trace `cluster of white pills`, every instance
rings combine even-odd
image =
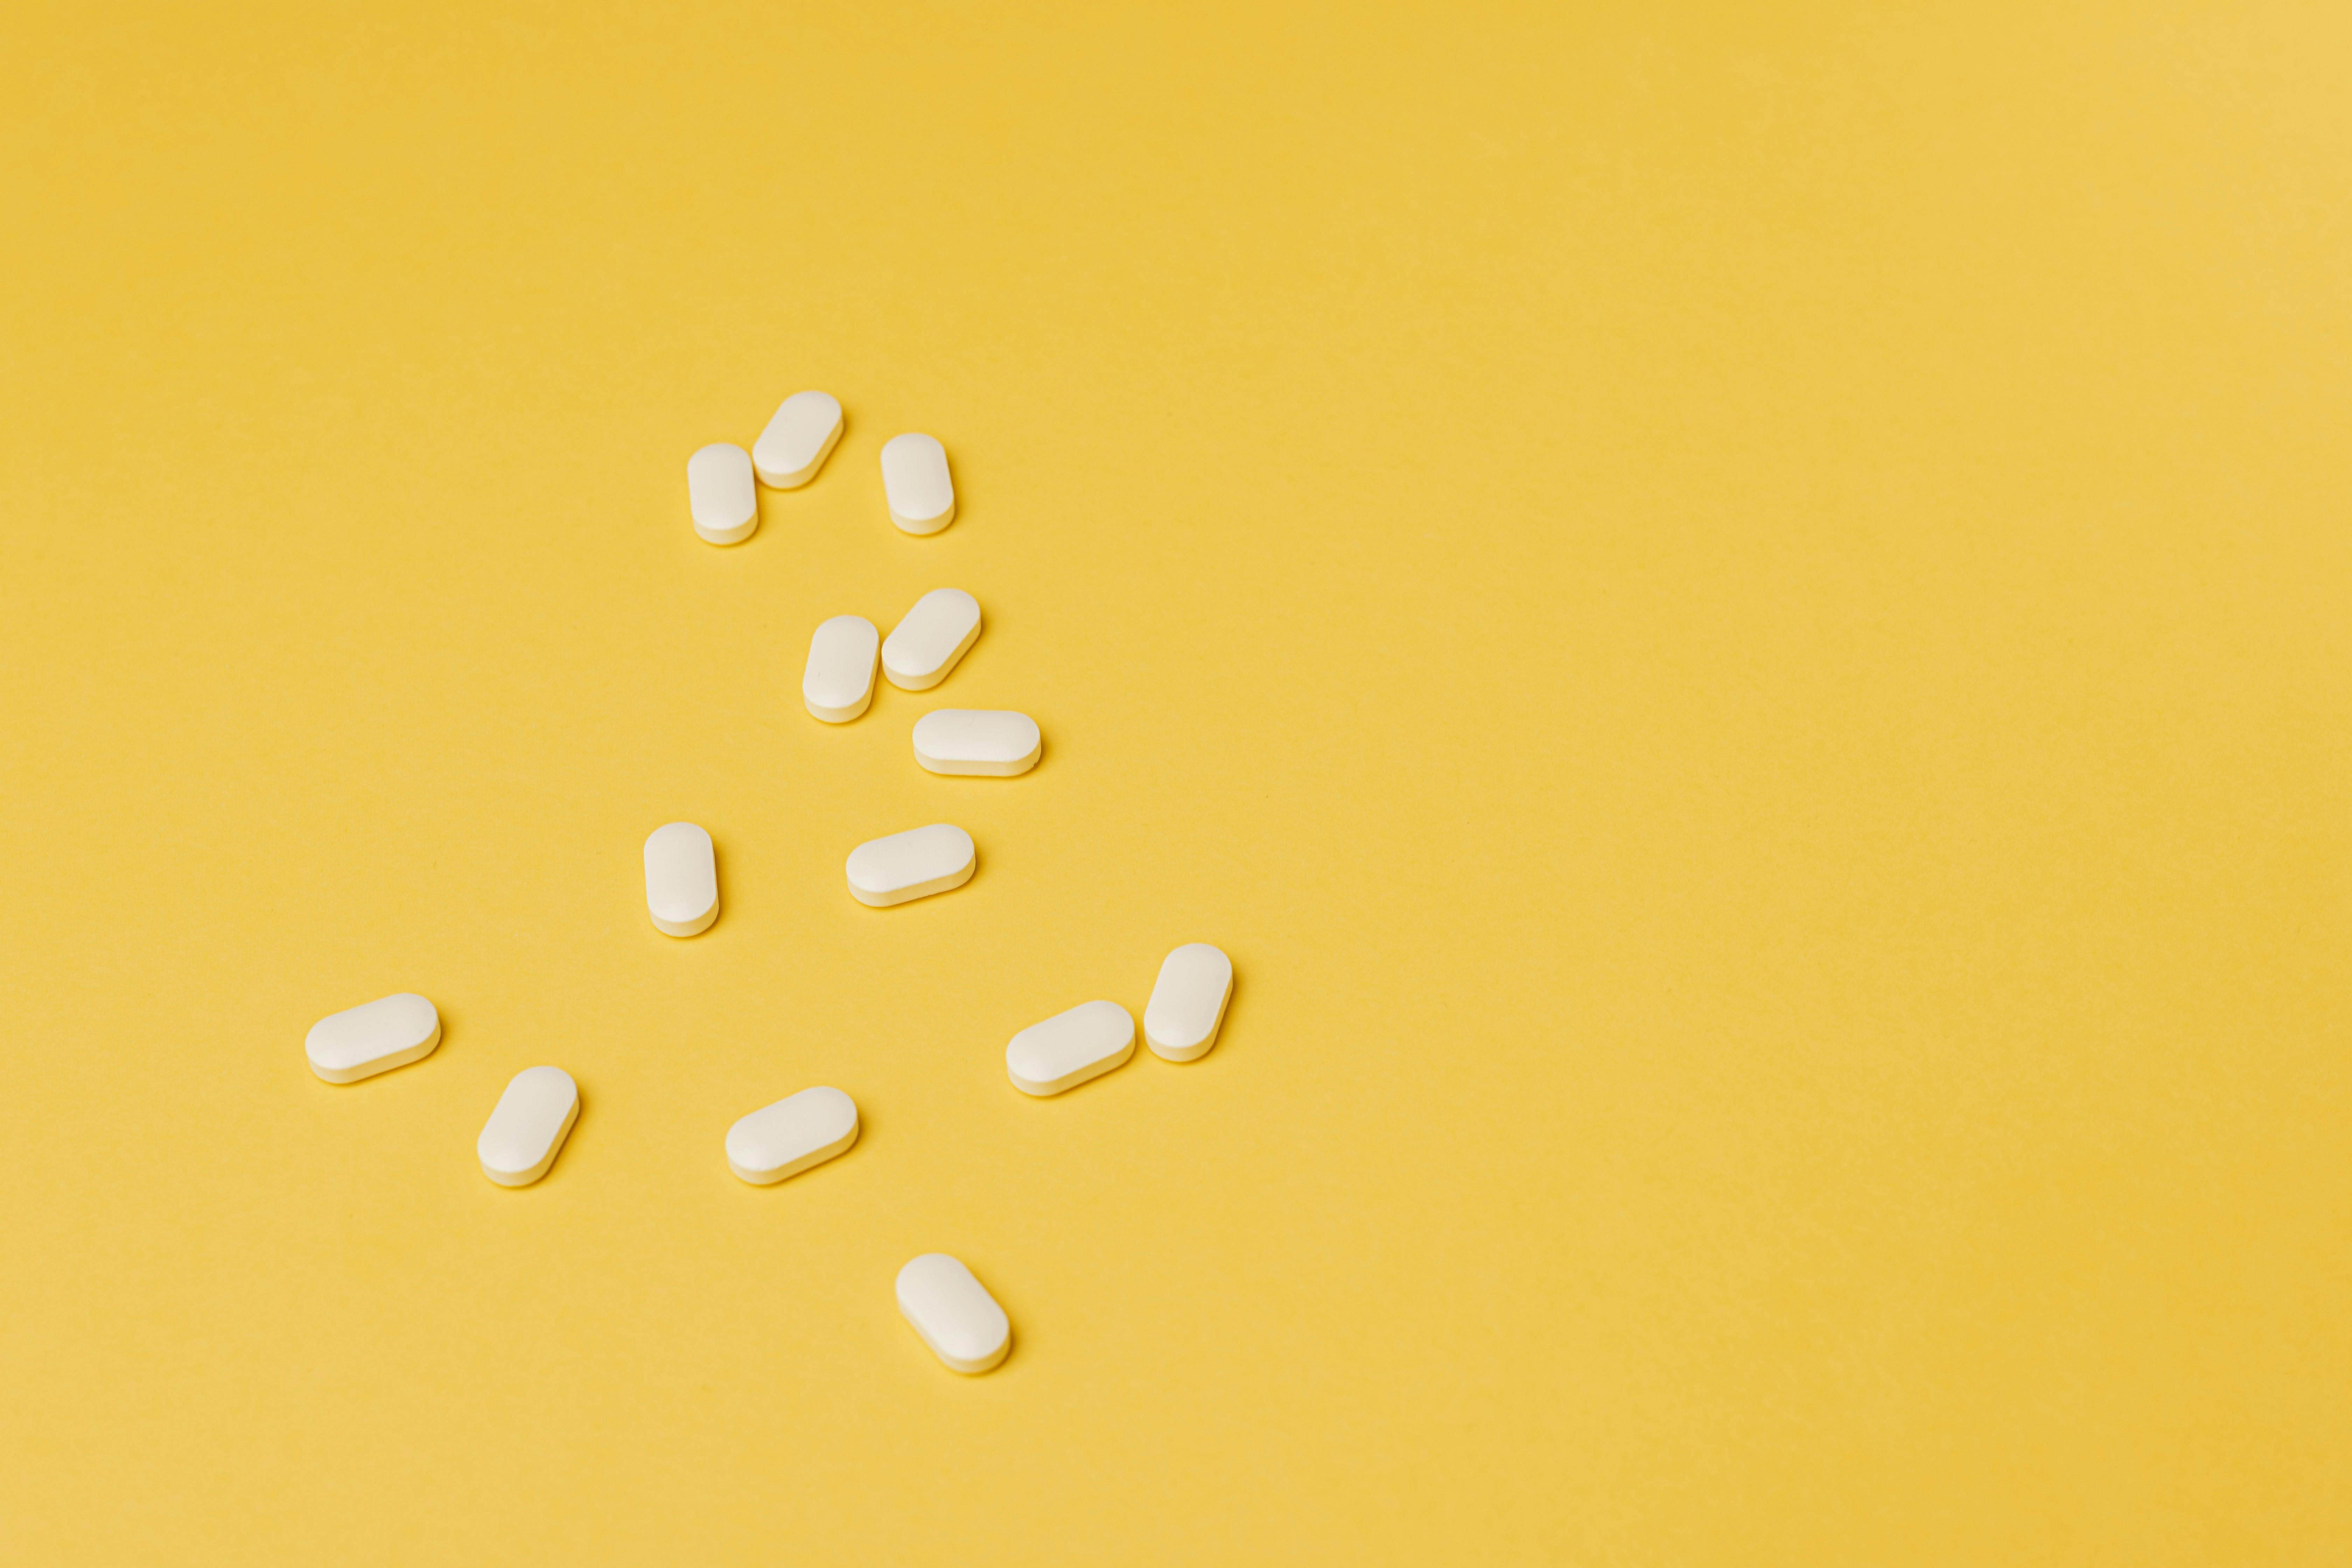
[[[829,617],[812,635],[801,694],[810,714],[829,725],[853,722],[872,707],[877,671],[903,691],[927,691],[945,681],[981,635],[982,607],[969,592],[944,586],[922,595],[884,638],[873,622],[855,614]],[[689,512],[697,534],[716,546],[741,543],[760,526],[758,486],[791,490],[813,481],[844,434],[842,405],[829,394],[807,390],[786,398],[751,448],[716,443],[694,453],[688,465]],[[915,1258],[899,1271],[895,1289],[901,1313],[944,1364],[961,1373],[983,1373],[1005,1358],[1011,1325],[1002,1308],[961,1261],[936,1252]],[[725,1132],[724,1155],[734,1175],[755,1185],[780,1183],[845,1152],[859,1137],[858,1108],[846,1092],[813,1086],[740,1118]],[[1097,999],[1020,1030],[1005,1049],[1006,1070],[1015,1089],[1031,1096],[1055,1096],[1120,1067],[1134,1055],[1135,1021],[1120,1003]],[[561,1067],[530,1066],[511,1078],[478,1136],[477,1152],[484,1175],[503,1186],[529,1186],[550,1171],[580,1113],[579,1088]],[[436,1006],[424,996],[400,993],[323,1018],[310,1030],[305,1051],[319,1079],[346,1084],[419,1060],[434,1052],[443,1033]],[[964,828],[940,822],[872,839],[849,850],[845,868],[850,895],[868,907],[890,907],[963,887],[976,870],[976,845]],[[1213,1048],[1232,991],[1233,964],[1218,947],[1192,942],[1166,955],[1144,1014],[1143,1036],[1153,1053],[1169,1061],[1193,1061]],[[1013,777],[1034,769],[1043,751],[1040,727],[1018,711],[935,709],[911,726],[915,762],[927,772],[950,775]],[[699,825],[676,821],[655,829],[643,845],[646,900],[652,925],[671,938],[691,938],[710,928],[720,911],[712,837]],[[885,502],[893,525],[912,535],[936,533],[954,521],[957,501],[943,445],[926,434],[893,437],[880,451]]]

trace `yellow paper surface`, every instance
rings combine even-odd
[[[0,59],[0,1558],[28,1563],[2321,1563],[2352,1540],[2347,988],[2352,588],[2352,13],[2336,5],[16,7]],[[1218,1049],[1033,1101],[1003,1075],[1015,1030],[1090,997],[1141,1011],[1161,955],[1191,940],[1224,946],[1240,979]],[[888,626],[936,585],[974,593],[986,630],[948,684],[824,727],[797,695],[809,632],[845,612]],[[848,430],[814,485],[761,495],[757,537],[714,550],[688,526],[684,463],[812,386],[843,400]],[[947,1373],[896,1314],[892,1276],[923,1250],[962,1257],[1012,1314],[1013,1355],[985,1378]],[[720,1144],[736,1117],[817,1082],[856,1097],[866,1132],[847,1157],[772,1190],[734,1180]],[[472,1141],[511,1073],[547,1061],[577,1077],[585,1110],[550,1179],[509,1192],[481,1178]],[[437,1055],[351,1088],[312,1079],[300,1043],[325,1013],[413,988],[443,1009]],[[849,899],[841,863],[860,840],[947,819],[980,844],[968,888],[882,912]],[[1010,783],[920,773],[908,731],[934,706],[1020,708],[1044,727],[1044,765]],[[691,942],[649,926],[638,847],[676,818],[715,836],[724,913]],[[961,512],[929,540],[888,527],[876,454],[908,429],[947,444]]]

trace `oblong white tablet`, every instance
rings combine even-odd
[[[441,1038],[441,1025],[435,1004],[418,994],[395,994],[328,1016],[315,1023],[306,1036],[305,1050],[311,1069],[320,1079],[335,1083],[352,1082],[416,1061],[435,1051]]]
[[[708,831],[691,823],[675,822],[656,829],[644,843],[644,858],[647,907],[653,924],[664,933],[681,938],[697,935],[715,922],[719,910],[714,847]]]
[[[749,538],[758,526],[757,500],[751,458],[740,447],[724,443],[707,446],[691,455],[688,467],[690,512],[697,534],[712,544],[730,545]]]
[[[944,447],[934,437],[910,433],[895,437],[884,445],[880,458],[888,509],[893,521],[901,531],[919,535],[943,531],[954,520],[956,502]]]
[[[558,1067],[541,1066],[523,1069],[509,1081],[478,1140],[478,1156],[486,1177],[504,1186],[523,1186],[537,1181],[547,1173],[576,1121],[580,1101],[576,1085],[569,1074]]]
[[[905,690],[930,689],[945,679],[975,641],[981,628],[981,609],[975,598],[962,590],[943,587],[925,594],[902,619],[881,647],[881,665],[890,681]]]
[[[803,677],[803,699],[810,713],[825,722],[841,723],[854,720],[866,710],[872,699],[880,634],[872,623],[857,616],[838,616],[823,622],[813,636]]]
[[[743,1181],[756,1184],[775,1184],[843,1153],[856,1141],[860,1126],[856,1105],[848,1095],[830,1087],[807,1089],[736,1121],[726,1136],[725,1148],[730,1168]]]
[[[845,867],[850,889],[858,900],[872,907],[887,907],[952,889],[970,880],[976,865],[976,850],[971,836],[960,827],[946,824],[936,824],[866,842],[850,852]]]
[[[961,1261],[945,1254],[925,1254],[908,1262],[897,1276],[896,1293],[901,1313],[941,1362],[957,1373],[976,1373],[989,1370],[1003,1361],[1010,1347],[1010,1322],[1002,1307]]]
[[[783,401],[753,446],[751,456],[760,481],[776,489],[797,489],[812,480],[837,442],[843,429],[842,408],[837,400],[826,393],[813,390],[795,393]]]
[[[920,766],[938,774],[1014,776],[1034,768],[1042,751],[1041,731],[1028,715],[1011,710],[939,710],[922,716],[912,728],[913,751]]]
[[[1229,957],[1214,945],[1192,942],[1175,949],[1164,960],[1144,1016],[1145,1039],[1155,1054],[1170,1061],[1191,1061],[1207,1054],[1214,1044],[1231,991],[1233,970]]]
[[[1015,1087],[1033,1096],[1059,1094],[1119,1067],[1132,1056],[1135,1034],[1134,1022],[1124,1007],[1113,1001],[1089,1001],[1017,1033],[1005,1050],[1008,1071]]]

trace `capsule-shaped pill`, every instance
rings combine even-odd
[[[441,1039],[441,1023],[433,1002],[416,994],[396,994],[324,1017],[312,1026],[305,1039],[306,1057],[314,1074],[332,1083],[351,1083],[415,1061],[434,1052]]]
[[[653,924],[666,934],[680,938],[695,936],[714,923],[719,911],[714,846],[708,832],[695,824],[677,821],[656,829],[646,841],[643,848],[647,907]]]
[[[857,616],[838,616],[821,623],[812,638],[803,678],[803,701],[812,715],[826,722],[843,724],[865,713],[872,700],[879,637],[874,624]]]
[[[976,850],[971,836],[960,827],[946,824],[935,824],[860,844],[847,858],[845,868],[849,889],[860,902],[875,907],[887,907],[952,889],[970,880],[976,866]]]
[[[1042,752],[1042,735],[1035,721],[1024,713],[1009,710],[940,710],[924,715],[912,728],[912,744],[919,765],[936,773],[958,775],[1015,776],[1034,768]]]
[[[893,437],[883,447],[880,458],[888,509],[895,526],[910,534],[924,535],[942,531],[955,519],[956,500],[943,445],[931,436],[908,433]]]
[[[749,538],[758,527],[757,500],[751,458],[740,447],[723,443],[707,446],[694,453],[688,463],[690,514],[697,533],[707,542],[718,545],[732,545]]]
[[[1169,1061],[1191,1061],[1206,1055],[1213,1047],[1231,991],[1234,969],[1224,952],[1208,943],[1190,943],[1175,949],[1164,959],[1144,1015],[1144,1035],[1153,1053]]]
[[[896,1296],[903,1316],[940,1361],[955,1372],[970,1374],[986,1372],[1004,1360],[1010,1346],[1010,1322],[1003,1309],[960,1259],[936,1253],[919,1256],[904,1266],[896,1279]]]
[[[844,427],[839,401],[819,390],[795,393],[783,401],[753,446],[751,456],[760,481],[774,489],[797,489],[813,479],[837,442]]]
[[[523,1187],[546,1175],[576,1121],[580,1100],[575,1082],[565,1070],[550,1065],[525,1068],[509,1081],[478,1140],[478,1157],[486,1177],[500,1185]]]
[[[973,644],[981,629],[981,609],[975,598],[960,589],[941,588],[926,593],[906,615],[881,646],[881,664],[891,683],[906,690],[929,689],[944,680]]]
[[[807,1089],[743,1117],[731,1125],[724,1143],[729,1166],[740,1179],[757,1185],[781,1182],[846,1152],[856,1141],[860,1126],[856,1105],[848,1095],[835,1089],[821,1087]]]
[[[1008,1072],[1014,1086],[1026,1094],[1042,1097],[1058,1094],[1111,1071],[1132,1056],[1135,1034],[1134,1022],[1124,1007],[1113,1001],[1089,1001],[1017,1033],[1005,1050]]]

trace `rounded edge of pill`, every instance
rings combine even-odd
[[[659,932],[675,939],[687,939],[698,935],[711,927],[719,917],[719,902],[715,897],[709,909],[697,918],[687,921],[673,921],[666,920],[648,907],[649,921]]]
[[[829,432],[814,458],[800,468],[773,474],[760,463],[760,447],[765,441],[766,430],[751,449],[757,482],[774,489],[786,490],[801,488],[813,481],[838,444],[845,429],[845,414],[837,399],[817,389],[810,389],[832,404],[833,416]],[[804,392],[789,395],[770,420],[771,425],[794,399],[810,395]]]
[[[961,1259],[944,1253],[925,1253],[903,1265],[894,1282],[894,1296],[902,1316],[924,1344],[943,1365],[962,1375],[978,1375],[1002,1364],[1011,1351],[1013,1335],[1010,1316],[989,1289]],[[992,1349],[979,1358],[957,1357],[937,1342],[908,1302],[907,1285],[908,1275],[935,1258],[944,1261],[975,1288],[1003,1322],[1003,1332]]]

